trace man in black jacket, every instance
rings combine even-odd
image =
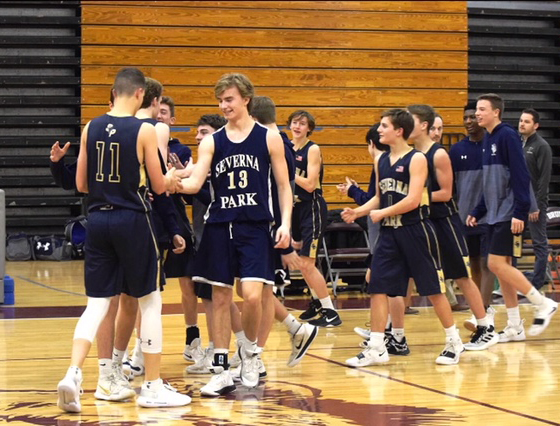
[[[539,114],[535,109],[525,109],[520,116],[518,130],[522,137],[524,152],[539,210],[529,215],[529,228],[535,255],[534,274],[532,283],[535,288],[540,289],[547,282],[548,243],[546,229],[549,186],[552,164],[552,153],[550,144],[537,133],[540,119]]]

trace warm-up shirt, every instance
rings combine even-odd
[[[466,218],[477,205],[481,198],[483,182],[483,168],[482,163],[483,145],[483,141],[475,142],[466,137],[451,147],[449,153],[454,173],[455,183],[455,187],[458,210],[462,223],[466,223]],[[480,224],[486,223],[485,217],[480,220]]]
[[[509,125],[505,123],[500,123],[486,137],[483,142],[483,194],[479,204],[471,213],[477,220],[486,215],[487,223],[492,225],[501,222],[509,221],[513,218],[526,221],[530,208],[530,179],[520,137],[516,131]]]

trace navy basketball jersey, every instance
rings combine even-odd
[[[413,149],[399,159],[392,166],[390,163],[390,152],[383,153],[379,159],[378,166],[380,197],[380,208],[385,208],[395,204],[402,200],[408,195],[410,180],[410,163],[413,155],[420,151]],[[422,198],[419,206],[412,210],[404,214],[387,217],[383,219],[382,225],[396,227],[410,225],[418,222],[428,217],[429,209],[429,196],[427,184],[423,191]]]
[[[273,221],[272,210],[271,183],[271,165],[266,136],[268,129],[257,122],[245,140],[238,142],[233,142],[228,138],[225,126],[213,134],[214,144],[214,153],[211,166],[211,192],[212,200],[205,217],[207,223],[214,223],[250,221]]]
[[[441,149],[446,150],[443,146],[435,142],[426,153],[426,155],[428,162],[428,178],[430,194],[441,189],[441,188],[438,182],[434,162],[434,157],[437,150]],[[457,207],[453,198],[446,202],[430,202],[430,218],[441,218],[448,217],[457,212]]]
[[[295,152],[295,160],[296,174],[307,179],[308,155],[309,150],[313,145],[317,145],[313,141],[309,140],[304,146]],[[303,201],[308,201],[314,199],[318,195],[322,196],[323,167],[322,158],[321,160],[321,164],[318,184],[314,191],[310,193],[296,184],[295,189],[295,194],[296,202]]]
[[[89,125],[87,137],[87,150],[88,164],[87,169],[89,193],[89,200],[88,211],[92,211],[108,205],[115,207],[145,212],[150,210],[150,206],[146,201],[146,173],[144,165],[139,163],[137,151],[137,139],[142,122],[133,116],[117,117],[106,114],[92,120]]]

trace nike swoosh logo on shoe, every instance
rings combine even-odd
[[[378,355],[380,357],[382,357],[386,352],[385,350],[384,352]]]
[[[334,321],[334,319],[335,321],[337,317],[333,317],[331,318],[327,318],[325,319],[327,323],[330,323]]]

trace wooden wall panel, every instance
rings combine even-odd
[[[218,78],[226,72],[241,72],[249,76],[255,85],[257,94],[271,96],[278,106],[278,123],[283,126],[290,112],[303,107],[316,116],[317,128],[312,138],[321,145],[325,164],[325,195],[331,206],[349,205],[350,199],[338,193],[336,185],[348,175],[367,187],[372,163],[363,142],[369,125],[377,121],[381,112],[388,107],[403,107],[412,103],[432,104],[444,118],[446,132],[463,132],[462,109],[467,99],[467,23],[466,2],[430,1],[276,1],[82,1],[82,124],[106,111],[110,86],[117,71],[123,66],[136,66],[165,85],[165,94],[175,98],[177,121],[172,134],[196,150],[194,126],[201,114],[220,113],[212,89]]]

